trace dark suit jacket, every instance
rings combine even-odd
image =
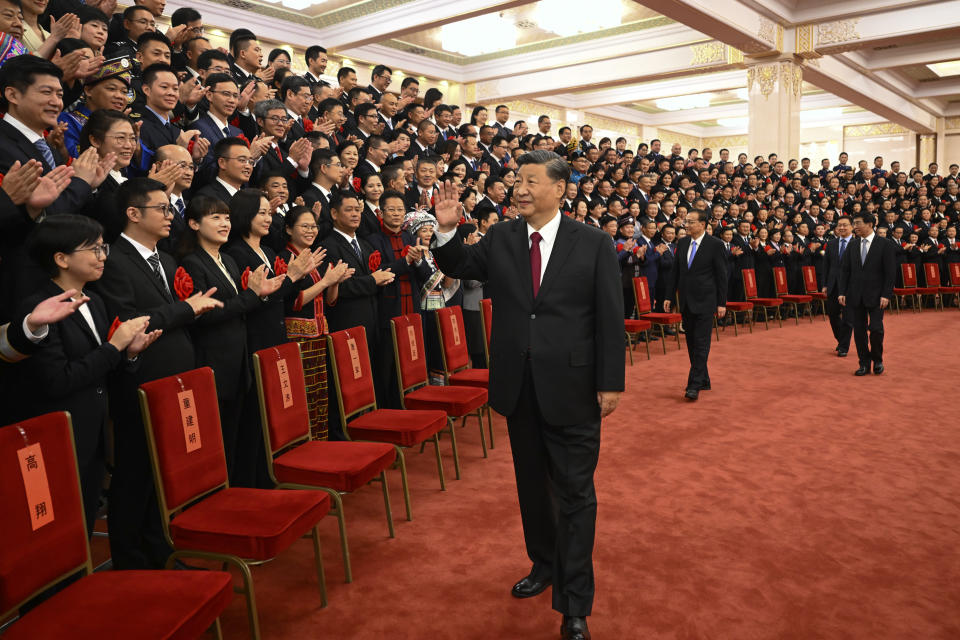
[[[841,259],[839,254],[840,244],[840,238],[834,238],[827,241],[824,265],[823,286],[827,287],[827,294],[831,299],[835,299],[839,294],[839,284],[841,268]],[[847,243],[845,253],[850,250],[854,237],[850,236]]]
[[[849,244],[841,262],[840,269],[839,295],[846,295],[846,306],[861,306],[869,308],[879,308],[881,297],[892,299],[896,265],[894,246],[889,242],[875,235],[869,247],[865,262],[861,266],[860,257],[860,245],[861,241],[859,237]]]
[[[246,326],[249,352],[251,353],[286,342],[287,338],[284,317],[284,302],[285,296],[296,293],[294,283],[287,277],[279,290],[269,295],[264,303],[248,311],[246,315]],[[249,267],[252,271],[263,265],[263,261],[245,241],[231,242],[224,250],[235,262],[239,272]],[[270,265],[267,276],[272,277],[276,275],[273,268],[277,256],[274,250],[261,242],[261,247]]]
[[[331,234],[333,229],[333,221],[331,212],[330,201],[318,188],[311,183],[301,194],[304,200],[305,206],[312,209],[314,204],[320,202],[322,210],[317,222],[319,228],[317,238],[318,242],[323,240]]]
[[[213,156],[213,147],[218,141],[227,137],[222,130],[214,122],[209,113],[206,113],[192,123],[189,128],[199,130],[200,136],[209,141],[210,145],[207,154],[201,162],[201,166],[199,172],[206,176],[199,181],[203,182],[211,180],[216,174],[216,162]],[[236,137],[244,134],[240,128],[230,125],[228,121],[227,128],[231,136]]]
[[[182,132],[180,127],[172,123],[165,123],[143,104],[135,104],[132,110],[140,114],[141,125],[140,134],[141,140],[146,147],[154,151],[160,147],[169,144],[176,144],[179,136]]]
[[[49,333],[33,356],[24,362],[24,374],[32,392],[26,396],[31,416],[55,411],[70,411],[72,418],[78,457],[81,461],[91,460],[94,456],[107,424],[108,414],[107,376],[120,366],[123,359],[123,354],[106,340],[112,319],[108,317],[103,301],[96,293],[89,292],[90,300],[87,306],[93,318],[99,340],[94,336],[82,314],[78,311],[59,322],[49,326]],[[45,298],[63,293],[62,289],[49,279],[43,287],[23,304],[24,314]]]
[[[19,130],[0,118],[0,173],[5,175],[13,164],[18,160],[22,165],[30,160],[34,159],[42,163],[44,175],[56,167],[49,166],[39,151]],[[83,207],[91,193],[90,186],[80,178],[74,177],[66,188],[51,206],[47,208],[47,213],[75,213]],[[51,148],[55,160],[58,166],[66,163],[65,159],[60,157],[56,151]]]
[[[232,197],[224,186],[218,181],[215,178],[213,181],[192,192],[191,194],[191,198],[202,196],[212,197],[220,200],[225,203],[229,204],[231,197]]]
[[[490,402],[496,411],[508,416],[515,412],[528,359],[541,412],[548,423],[558,425],[581,424],[600,421],[597,391],[620,391],[624,389],[623,328],[623,301],[616,254],[609,236],[561,215],[559,227],[537,298],[533,296],[527,227],[523,218],[493,226],[477,245],[465,246],[458,235],[432,252],[442,272],[453,277],[486,282],[485,291],[492,299],[494,312],[490,352]]]
[[[363,259],[358,258],[354,249],[341,234],[334,231],[323,241],[322,246],[327,249],[326,262],[336,264],[338,260],[342,260],[351,268],[355,269],[354,275],[339,285],[339,294],[336,303],[325,307],[330,331],[333,332],[358,326],[365,326],[368,343],[376,343],[378,334],[378,299],[380,291],[371,274],[368,264],[369,257],[375,250],[365,239],[357,237]],[[320,272],[324,273],[327,267],[322,265]]]
[[[415,311],[420,311],[420,296],[417,286],[417,282],[423,282],[432,274],[432,270],[425,260],[421,261],[420,265],[408,264],[405,258],[394,259],[394,252],[389,239],[379,227],[376,232],[363,238],[376,250],[380,251],[382,258],[381,269],[389,268],[397,276],[393,282],[382,287],[380,293],[378,304],[381,330],[389,328],[389,320],[402,314],[402,306],[400,290],[400,276],[406,276],[410,279],[413,307]],[[415,242],[414,237],[408,231],[401,231],[404,244],[412,246]]]
[[[692,239],[688,236],[679,240],[674,258],[675,262],[672,272],[673,284],[668,290],[668,296],[678,292],[678,302],[683,312],[701,315],[714,315],[718,306],[725,306],[727,298],[726,251],[722,241],[708,234],[704,234],[690,267],[687,266],[687,256]]]

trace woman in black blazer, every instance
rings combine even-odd
[[[313,270],[321,263],[326,252],[322,249],[304,252],[288,263],[283,262],[265,242],[270,232],[273,219],[271,204],[260,190],[247,188],[239,191],[230,200],[230,241],[224,250],[235,262],[241,274],[247,267],[252,271],[262,267],[270,277],[285,276],[279,289],[266,297],[262,304],[246,313],[247,346],[251,359],[254,352],[287,342],[284,307],[285,296],[296,295],[298,283],[309,270]],[[257,391],[251,386],[245,396],[238,437],[234,483],[240,486],[268,488],[270,482],[266,467]]]
[[[213,198],[197,196],[190,201],[185,213],[188,227],[181,242],[181,266],[192,281],[192,290],[177,290],[178,297],[185,297],[194,291],[206,291],[216,286],[215,297],[225,305],[199,317],[190,329],[196,353],[197,366],[211,366],[215,375],[224,445],[230,479],[248,477],[252,472],[237,472],[237,449],[240,420],[245,396],[249,391],[252,380],[247,342],[246,315],[262,306],[281,285],[286,276],[271,276],[262,264],[245,275],[231,256],[220,252],[229,239],[231,227],[230,211],[226,203]],[[175,283],[183,279],[175,276]]]
[[[49,217],[36,227],[29,241],[30,254],[51,278],[30,298],[23,302],[27,312],[43,299],[74,289],[90,298],[78,311],[57,323],[48,325],[48,333],[35,354],[21,365],[24,379],[31,392],[22,397],[31,416],[56,411],[67,411],[71,413],[88,536],[92,535],[94,520],[98,507],[105,469],[105,435],[108,417],[107,378],[110,373],[125,368],[136,368],[138,354],[159,337],[160,331],[145,333],[149,317],[141,316],[113,326],[101,298],[86,287],[101,277],[109,246],[103,243],[101,225],[86,216],[63,214]]]
[[[358,236],[364,238],[380,232],[381,228],[381,217],[379,207],[379,201],[384,189],[381,178],[379,174],[367,174],[361,178],[361,185],[363,204],[361,223],[357,231]]]
[[[130,118],[122,112],[111,110],[97,110],[92,113],[79,134],[78,149],[81,153],[92,147],[96,150],[102,161],[112,154],[113,165],[108,175],[88,200],[81,213],[92,217],[103,225],[106,242],[113,242],[123,230],[127,220],[116,202],[116,192],[120,185],[126,181],[128,168],[139,150],[139,143]]]

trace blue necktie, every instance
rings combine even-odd
[[[693,239],[690,249],[688,257],[688,270],[691,265],[695,255],[697,248],[697,242]]]
[[[45,139],[39,138],[34,144],[40,153],[44,161],[48,166],[50,170],[54,169],[57,165],[55,159],[51,150]]]
[[[351,244],[359,260],[362,262],[362,253],[359,245],[355,237],[354,239],[351,240]]]
[[[847,239],[843,237],[840,241],[839,257],[842,258],[844,252],[846,247]]]

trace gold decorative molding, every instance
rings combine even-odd
[[[758,91],[766,100],[779,87],[791,97],[798,100],[802,93],[802,67],[790,61],[780,61],[778,62],[756,64],[747,69],[747,85],[748,93],[753,93],[755,83]]]
[[[790,62],[780,62],[780,75],[784,87],[791,96],[799,100],[802,95],[802,85],[803,81],[802,72],[802,66]]]
[[[945,118],[945,129],[960,129],[960,117]]]
[[[850,19],[817,24],[817,44],[820,45],[841,43],[860,39],[861,37],[856,28],[859,19]]]
[[[719,149],[733,147],[735,148],[748,146],[748,136],[744,135],[738,136],[725,136],[702,138],[701,144],[703,148],[710,148],[714,150],[715,154],[719,155]]]
[[[714,63],[726,61],[726,46],[723,42],[715,41],[691,46],[692,56],[689,66],[694,67]]]
[[[889,122],[876,124],[844,126],[843,133],[844,138],[869,137],[883,135],[890,135],[909,134],[913,132],[897,124]]]
[[[466,104],[472,104],[476,103],[477,95],[477,89],[475,83],[470,83],[465,86],[465,100]]]
[[[783,50],[783,26],[764,17],[758,17],[759,23],[757,34],[758,38],[767,42],[778,52]]]
[[[756,84],[760,93],[767,99],[773,92],[775,88],[777,79],[777,63],[772,63],[768,64],[760,64],[752,66],[747,69],[747,86],[748,94],[753,92],[754,88],[754,84]]]
[[[814,48],[813,24],[798,25],[795,29],[795,53],[802,58],[817,58],[821,56]]]
[[[638,125],[589,113],[584,113],[584,124],[589,124],[598,129],[602,129],[615,132],[621,135],[639,137]]]
[[[726,46],[727,63],[733,65],[742,64],[744,60],[744,53],[735,47]]]

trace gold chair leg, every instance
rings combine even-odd
[[[321,605],[324,609],[328,603],[324,568],[321,550],[318,525],[313,528],[313,542],[316,568],[317,572],[319,585],[321,593]]]
[[[644,331],[645,339],[645,345],[648,361],[651,359],[650,348],[649,344],[650,340],[650,332],[647,330]]]
[[[407,521],[412,521],[412,511],[410,495],[405,460],[405,455],[403,449],[396,445],[394,445],[397,455],[396,465],[399,469],[401,474],[402,489],[403,491],[406,511]]]
[[[215,621],[211,627],[215,640],[222,640],[223,636],[222,637],[222,632],[221,625],[219,617],[215,619]]]
[[[781,307],[778,306],[776,310],[777,314],[777,318],[779,325],[780,328],[782,328],[782,318]]]
[[[483,454],[483,458],[488,458],[488,453],[487,449],[482,416],[482,411],[483,407],[479,407],[476,415],[478,419],[478,423],[480,432],[480,436]]]
[[[348,540],[344,509],[341,495],[337,491],[330,489],[324,489],[331,497],[334,504],[333,510],[337,517],[344,568],[345,578],[345,583],[352,583],[353,579],[352,574],[352,568],[349,551]]]
[[[634,362],[633,363],[632,348],[632,341],[631,336],[629,332],[625,332],[625,336],[627,341],[627,349],[629,357],[630,365],[633,366]]]
[[[249,568],[246,563],[240,561],[239,563],[235,563],[239,568],[243,582],[243,593],[245,594],[247,605],[248,621],[252,640],[260,640],[260,633],[252,575]]]
[[[492,427],[492,418],[491,413],[492,409],[489,402],[486,407],[487,420],[488,424],[489,440],[489,447],[491,450],[495,448],[494,439],[494,433]]]
[[[453,420],[448,416],[447,420],[448,420],[449,431],[451,436],[452,450],[454,459],[455,471],[455,478],[460,481],[461,477],[461,470],[455,431]]]
[[[679,350],[681,349],[680,328],[681,327],[680,323],[675,323],[672,327],[675,331],[675,333],[678,349]]]
[[[665,337],[665,330],[663,324],[659,324],[657,325],[660,331],[661,335],[661,339],[664,356],[666,354]]]
[[[442,462],[440,450],[439,434],[434,434],[433,439],[435,446],[438,471],[442,491],[446,491],[444,472]]]
[[[733,324],[735,336],[736,338],[738,335],[738,326],[737,328],[738,323],[737,319],[736,312],[733,312]],[[746,316],[746,312],[744,312],[745,314],[745,318]]]
[[[809,315],[810,323],[813,324],[814,320],[813,303],[812,301],[809,303],[807,303],[806,307]]]
[[[798,327],[799,324],[799,307],[798,303],[793,303],[795,318],[795,322]]]
[[[389,533],[390,538],[395,538],[395,528],[392,513],[392,509],[386,473],[386,471],[381,471],[380,476],[387,520]]]
[[[766,330],[769,330],[768,317],[766,306],[762,307],[764,319],[765,326]]]

